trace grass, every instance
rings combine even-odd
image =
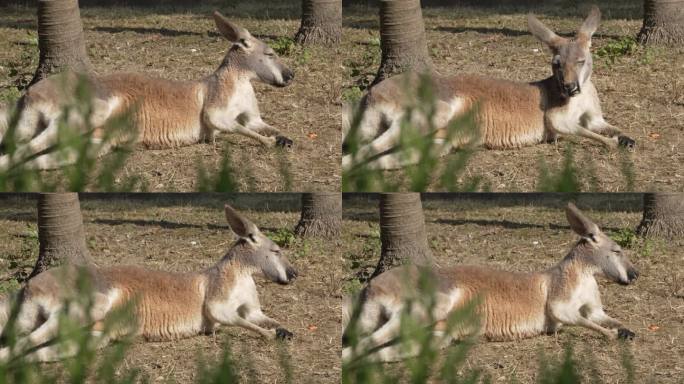
[[[225,364],[232,364],[239,382],[284,382],[287,375],[296,383],[340,383],[339,330],[340,266],[335,255],[336,242],[298,239],[281,241],[285,253],[299,271],[299,278],[291,285],[281,286],[254,275],[260,300],[265,313],[277,319],[296,335],[294,340],[283,345],[264,340],[250,332],[234,327],[223,327],[214,335],[205,335],[169,342],[145,342],[136,337],[127,348],[120,367],[107,366],[113,369],[117,380],[124,381],[128,372],[137,371],[136,381],[189,382],[203,382],[200,366],[207,367],[210,382],[226,372]],[[223,213],[223,202],[231,203],[276,240],[288,238],[299,219],[299,195],[285,200],[275,210],[270,195],[205,195],[168,202],[158,195],[137,196],[130,200],[88,194],[81,204],[88,247],[96,263],[101,266],[120,265],[140,265],[148,268],[180,272],[199,271],[211,266],[223,256],[234,240]],[[25,265],[32,266],[37,254],[35,238],[27,239],[23,237],[31,227],[35,231],[35,200],[18,199],[0,199],[0,270],[9,272],[13,276],[0,282],[0,291],[16,289],[16,275]],[[88,372],[88,381],[97,382],[98,367],[107,362],[114,349],[108,347],[94,354],[95,359]],[[62,364],[44,364],[37,371],[55,377],[60,381],[69,381],[70,369]],[[255,206],[260,210],[246,210],[243,206]],[[229,359],[224,361],[224,354],[230,352]],[[10,268],[12,259],[18,264]]]
[[[635,341],[627,344],[611,342],[591,331],[576,327],[565,327],[558,334],[508,342],[489,342],[478,340],[469,350],[462,364],[454,367],[458,380],[465,381],[475,371],[479,371],[479,382],[572,382],[558,379],[569,369],[563,365],[571,364],[584,382],[612,383],[636,382],[680,383],[680,376],[683,333],[678,320],[683,316],[680,295],[684,271],[679,250],[684,243],[680,241],[652,243],[641,239],[631,240],[630,234],[642,218],[637,198],[635,208],[614,211],[606,210],[606,204],[599,204],[598,209],[585,211],[603,230],[625,245],[626,253],[641,273],[636,285],[625,287],[599,279],[602,300],[607,313],[623,322],[637,334]],[[518,271],[539,271],[552,266],[563,257],[577,238],[570,230],[563,211],[553,206],[534,206],[532,202],[512,206],[462,199],[439,200],[435,197],[423,201],[428,242],[439,265],[477,264]],[[343,245],[342,249],[345,287],[349,292],[357,291],[377,262],[380,244],[372,238],[377,229],[377,201],[350,198],[344,200]],[[443,382],[438,376],[450,352],[460,349],[459,343],[440,352],[433,362],[435,369],[429,382]],[[379,375],[397,376],[410,371],[410,366],[401,364],[382,364]],[[572,356],[568,358],[567,348],[572,345]],[[547,364],[550,378],[545,381]],[[621,199],[614,195],[611,200]]]
[[[537,145],[514,150],[477,150],[470,156],[462,174],[479,177],[479,185],[494,191],[527,191],[547,189],[546,180],[539,177],[541,160],[549,170],[562,170],[571,151],[578,177],[573,189],[613,192],[634,190],[681,190],[683,185],[677,165],[684,162],[682,155],[682,126],[679,122],[684,111],[682,86],[684,77],[677,64],[684,51],[681,46],[665,49],[635,48],[631,41],[641,27],[642,1],[599,1],[603,20],[593,40],[594,66],[592,80],[598,90],[606,120],[637,141],[636,153],[626,153],[608,150],[586,139],[564,138],[555,143]],[[532,12],[551,28],[564,36],[573,34],[585,16],[589,3],[582,2],[553,1],[542,4],[498,2],[480,2],[448,7],[423,7],[429,51],[436,68],[442,74],[476,73],[498,78],[527,82],[550,77],[550,52],[527,31],[526,14]],[[379,65],[380,48],[371,43],[379,38],[378,10],[373,6],[353,5],[345,8],[343,52],[343,93],[348,100],[356,100],[371,82]],[[437,160],[436,170],[426,187],[426,191],[445,191],[442,179],[451,157],[460,156],[458,152]],[[402,172],[388,171],[380,175],[387,184],[400,184],[403,190],[411,189]]]
[[[236,135],[218,136],[216,141],[178,148],[155,150],[134,149],[121,165],[121,177],[111,178],[111,190],[128,189],[125,176],[136,177],[141,181],[137,188],[152,191],[192,191],[209,189],[251,191],[305,190],[309,191],[339,189],[340,181],[339,161],[340,146],[339,123],[339,103],[341,96],[341,74],[337,71],[339,50],[335,48],[313,47],[293,47],[288,43],[299,27],[300,4],[275,0],[264,2],[230,2],[214,1],[182,6],[169,4],[146,7],[118,6],[103,7],[83,6],[81,10],[87,50],[97,73],[142,72],[153,76],[179,80],[201,79],[217,68],[229,46],[216,32],[211,16],[213,9],[220,10],[238,25],[245,27],[269,45],[288,47],[282,57],[297,77],[291,86],[280,90],[257,82],[254,87],[264,121],[278,128],[296,143],[292,151],[280,151],[264,148],[252,140]],[[7,5],[0,7],[0,32],[5,38],[0,41],[0,89],[0,100],[16,100],[30,80],[37,65],[35,7]],[[235,169],[235,185],[219,185],[198,177],[198,163],[209,173],[222,168],[227,145]],[[40,177],[54,184],[64,183],[64,176],[59,172],[40,172]],[[86,190],[103,190],[90,185]]]

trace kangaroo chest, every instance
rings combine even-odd
[[[222,122],[232,127],[236,124],[246,125],[252,118],[259,116],[259,110],[254,90],[252,85],[248,79],[239,79],[232,82],[210,92],[205,108],[206,112],[212,115],[213,120]]]
[[[597,282],[593,275],[589,274],[581,274],[572,286],[568,287],[568,294],[566,298],[559,300],[561,306],[566,308],[566,310],[575,312],[581,310],[581,308],[587,305],[600,305],[600,296]]]
[[[545,113],[545,121],[551,131],[563,134],[576,134],[579,127],[586,126],[586,122],[592,117],[601,115],[601,111],[600,104],[596,90],[590,81],[583,85],[583,88],[580,94],[570,98],[566,104],[558,106],[549,105]]]
[[[233,286],[222,305],[226,307],[226,309],[235,311],[239,313],[241,312],[243,307],[259,306],[258,294],[257,292],[256,285],[251,275],[243,275],[238,277],[237,278]]]

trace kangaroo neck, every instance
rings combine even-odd
[[[228,272],[230,273],[247,274],[251,275],[257,272],[259,268],[258,267],[250,256],[254,251],[250,245],[246,241],[241,239],[236,242],[215,266],[220,272],[224,273]]]
[[[545,272],[550,280],[550,285],[551,289],[549,293],[550,298],[560,298],[567,297],[580,286],[581,282],[588,278],[593,278],[594,274],[598,272],[595,267],[586,263],[580,256],[582,245],[578,243],[560,262]]]
[[[243,56],[238,51],[236,47],[232,47],[228,52],[219,66],[212,75],[220,79],[227,79],[229,78],[235,81],[247,81],[251,80],[251,72],[245,69]]]

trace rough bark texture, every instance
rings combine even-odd
[[[432,69],[432,62],[428,53],[420,0],[380,0],[381,43],[382,55],[380,67],[373,84],[377,84],[381,81],[396,74],[410,70],[423,71],[428,71]]]
[[[371,278],[395,266],[409,263],[417,265],[429,265],[433,263],[432,252],[428,246],[425,228],[425,222],[419,193],[388,193],[380,195],[380,210],[381,257]]]
[[[314,44],[330,45],[337,44],[341,41],[342,21],[342,0],[302,0],[302,17],[300,29],[295,36],[295,41],[301,45]]]
[[[644,0],[644,15],[643,26],[637,37],[638,41],[643,44],[680,44],[684,43],[684,0]]]
[[[49,268],[68,262],[79,265],[92,264],[89,252],[86,245],[83,224],[78,196],[76,193],[49,193],[40,195],[38,201],[39,257],[29,278],[30,278]]]
[[[342,203],[341,194],[336,192],[318,192],[316,193],[306,193],[302,194],[302,210],[300,220],[295,229],[295,235],[305,237],[315,237],[336,238],[340,233],[342,214]]]
[[[684,193],[649,193],[644,195],[644,207],[643,218],[637,229],[637,234],[647,237],[663,237],[667,238],[684,237]]]
[[[82,72],[92,71],[92,67],[86,52],[83,29],[79,9],[78,0],[38,0],[38,30],[40,57],[38,67],[31,82],[33,84],[50,75],[69,69]]]

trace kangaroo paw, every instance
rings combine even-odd
[[[619,146],[627,148],[629,150],[634,150],[636,145],[636,144],[635,140],[623,135],[619,135],[621,136],[618,136],[618,144]]]
[[[293,141],[290,139],[284,136],[279,136],[281,135],[277,136],[276,137],[276,146],[279,146],[285,148],[291,148],[293,144]]]
[[[618,331],[618,339],[627,340],[633,340],[636,335],[636,334],[628,329],[624,328],[619,328]]]
[[[283,328],[277,328],[276,331],[276,339],[283,340],[290,340],[294,337],[293,333]]]

